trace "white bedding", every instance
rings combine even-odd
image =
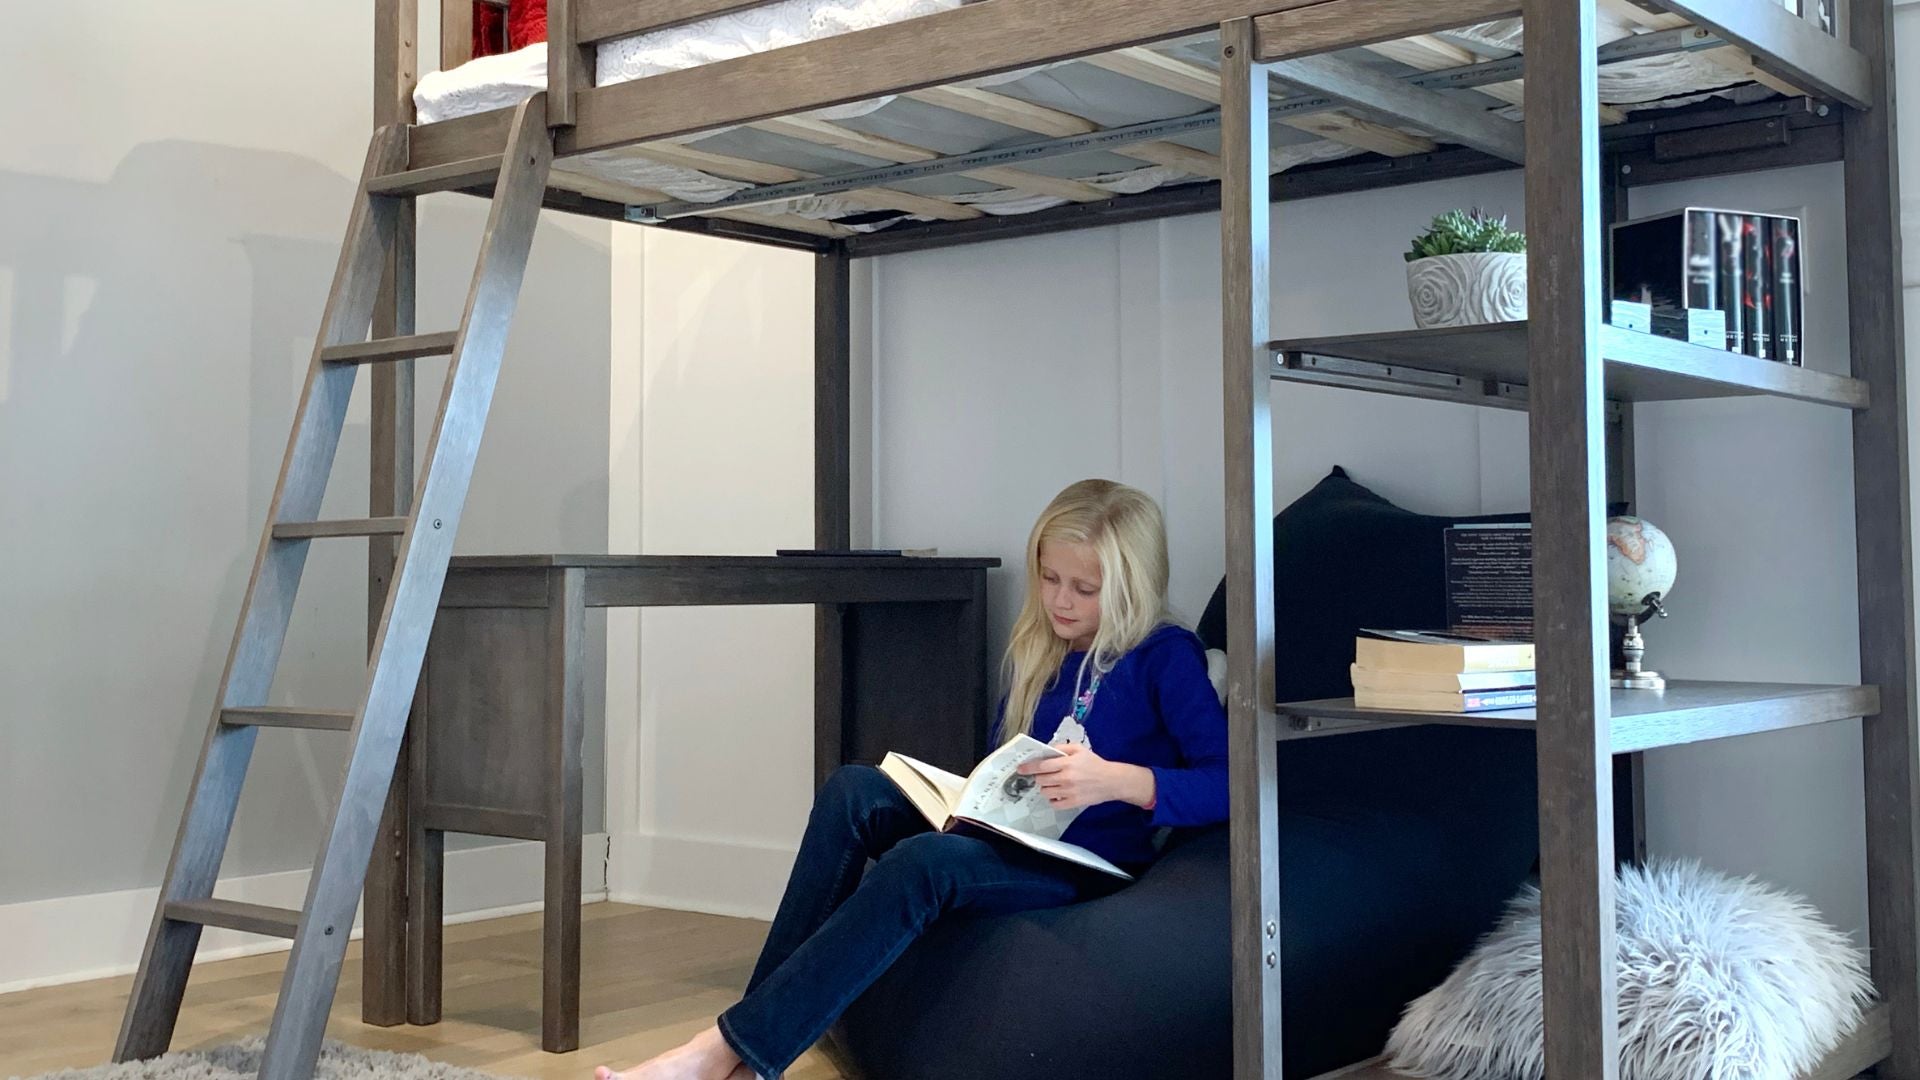
[[[602,42],[597,49],[595,86],[603,86],[730,59],[897,22],[961,6],[969,0],[785,0],[773,4],[678,27]],[[420,123],[430,123],[514,105],[547,86],[547,45],[538,43],[510,53],[478,58],[449,71],[433,72],[420,78],[414,96]],[[872,110],[884,102],[871,102],[826,112],[822,116],[843,118]]]

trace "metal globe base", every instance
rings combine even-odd
[[[1610,685],[1614,688],[1652,690],[1665,690],[1666,680],[1658,672],[1643,669],[1641,665],[1645,653],[1644,640],[1639,630],[1639,620],[1637,616],[1628,615],[1622,651],[1625,662],[1624,668],[1613,669]]]

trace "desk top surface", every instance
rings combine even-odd
[[[853,569],[901,572],[993,568],[1002,565],[998,557],[845,556],[837,555],[764,556],[640,555],[534,553],[536,554],[455,556],[450,562],[451,571],[516,570],[562,568],[615,569],[676,569],[804,571],[827,569]]]

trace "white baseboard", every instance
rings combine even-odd
[[[0,982],[0,994],[42,986],[123,975],[136,970],[158,897],[155,887],[0,905]],[[446,852],[445,913],[450,924],[542,909],[544,856],[542,843],[512,842]],[[311,871],[304,869],[221,880],[217,896],[285,908],[298,908],[303,902]],[[206,961],[285,950],[291,943],[209,927],[202,935],[196,960]],[[583,896],[588,901],[606,900],[606,834],[590,834],[583,839]],[[360,915],[356,913],[352,938],[361,937]]]
[[[611,901],[771,921],[791,870],[797,849],[783,845],[715,838],[692,838],[638,834],[613,834],[610,839],[607,892]]]

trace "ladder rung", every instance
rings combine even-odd
[[[300,911],[230,900],[210,898],[199,900],[173,901],[164,906],[165,917],[173,921],[225,928],[265,936],[293,938],[296,934],[301,916]]]
[[[311,710],[283,707],[247,707],[223,709],[221,713],[221,723],[237,726],[250,726],[321,730],[346,731],[351,728],[356,714],[351,711],[329,710]]]
[[[278,523],[273,526],[273,538],[282,540],[345,537],[361,537],[398,535],[404,532],[409,518],[402,516],[359,519]]]
[[[416,195],[439,191],[459,190],[491,182],[497,177],[504,155],[494,154],[420,169],[378,176],[368,181],[366,190],[373,195]]]
[[[321,351],[322,362],[341,364],[362,364],[397,361],[427,356],[446,355],[452,352],[457,333],[453,331],[372,340],[362,343],[327,347]]]

